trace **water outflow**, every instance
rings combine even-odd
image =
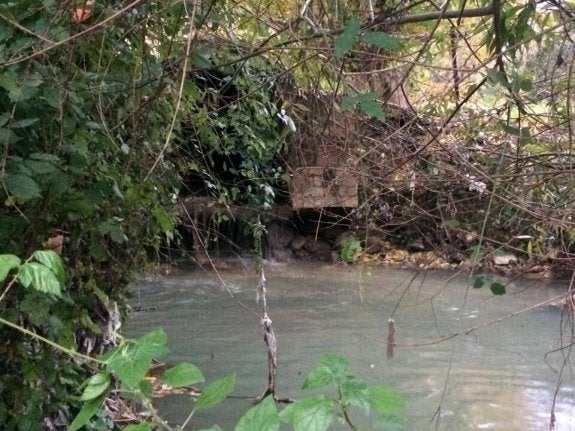
[[[549,429],[550,415],[554,410],[556,431],[575,430],[575,407],[572,369],[573,361],[569,357],[561,378],[558,372],[569,351],[556,349],[571,342],[572,331],[561,327],[566,321],[560,310],[542,307],[512,316],[516,312],[551,298],[564,291],[565,286],[547,286],[533,282],[511,282],[505,296],[493,296],[487,288],[473,290],[468,277],[445,272],[419,273],[387,269],[370,269],[314,263],[296,263],[288,266],[267,268],[269,310],[277,338],[279,351],[278,396],[296,398],[306,395],[300,388],[308,371],[317,364],[323,352],[333,352],[347,357],[356,376],[373,384],[390,384],[403,394],[407,403],[405,414],[406,430],[431,430],[454,431],[483,430],[520,431]],[[137,335],[161,326],[168,334],[171,352],[168,361],[191,361],[202,369],[208,382],[236,372],[237,386],[234,395],[252,397],[260,395],[265,388],[267,376],[266,350],[258,319],[239,305],[237,300],[260,312],[255,302],[258,276],[252,270],[240,269],[221,273],[225,288],[217,276],[201,271],[141,280],[136,287],[142,309],[155,307],[153,311],[135,313],[127,325],[128,334]],[[212,411],[202,412],[196,418],[194,429],[207,428],[215,424],[229,430],[251,404],[245,399],[232,399]],[[192,402],[187,395],[158,398],[158,407],[172,423],[181,423],[191,410]],[[390,318],[394,320],[396,349],[389,356],[385,343]],[[334,423],[332,429],[345,429]]]

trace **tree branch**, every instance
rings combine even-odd
[[[489,6],[480,8],[461,10],[462,9],[450,10],[444,12],[440,11],[436,11],[393,18],[389,18],[377,19],[363,27],[363,29],[369,29],[381,25],[398,25],[422,22],[434,20],[467,18],[489,16],[494,14],[493,5]]]

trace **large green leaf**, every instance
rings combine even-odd
[[[343,383],[347,377],[349,369],[349,364],[347,360],[341,356],[330,353],[325,353],[322,358],[319,365],[310,371],[303,385],[303,389],[311,389],[320,388],[332,383]]]
[[[85,402],[81,409],[72,422],[69,426],[68,431],[77,431],[89,422],[92,417],[99,409],[106,396],[105,393],[99,397]]]
[[[199,368],[190,363],[181,363],[167,370],[162,374],[161,380],[166,384],[172,387],[176,388],[195,384],[197,383],[204,382],[204,378]]]
[[[61,257],[55,252],[51,250],[37,250],[33,255],[34,259],[35,259],[50,269],[54,274],[60,283],[64,283],[66,279],[65,271]]]
[[[235,374],[232,374],[207,386],[203,391],[196,401],[195,406],[195,410],[207,409],[219,404],[231,393],[232,393],[235,387]]]
[[[165,332],[160,329],[146,334],[137,340],[119,348],[108,356],[106,362],[108,370],[116,374],[125,386],[131,389],[135,388],[142,380],[146,375],[151,365],[152,359],[159,357],[167,353],[166,343],[167,339]]]
[[[21,262],[20,258],[14,255],[9,254],[0,255],[0,283],[5,280],[9,272],[13,269],[19,266]]]
[[[24,119],[13,122],[10,126],[12,128],[26,128],[39,121],[39,119],[37,118],[27,118],[29,119]]]
[[[9,91],[8,96],[12,102],[21,102],[26,101],[34,97],[39,91],[37,87],[33,85],[24,84],[18,86],[15,90]]]
[[[158,207],[152,208],[152,214],[154,218],[160,227],[164,231],[170,231],[174,228],[173,219],[163,207]]]
[[[362,34],[361,39],[365,42],[376,47],[384,49],[391,51],[399,50],[401,48],[402,44],[401,40],[395,37],[383,32],[375,31],[369,31]]]
[[[110,220],[101,223],[98,227],[98,232],[103,235],[109,235],[111,239],[115,242],[119,244],[124,242],[126,238],[125,237],[123,229],[121,225],[117,224]]]
[[[399,413],[405,406],[405,399],[401,394],[391,387],[386,385],[378,385],[374,386],[370,386],[367,390],[368,398],[371,405],[372,409],[381,415],[393,415]]]
[[[34,160],[27,160],[25,163],[26,168],[28,168],[33,174],[38,175],[45,175],[56,171],[56,167],[52,163],[44,161]]]
[[[233,431],[275,431],[279,430],[280,422],[277,408],[274,400],[272,396],[268,396],[258,404],[250,408],[239,421]]]
[[[347,23],[343,32],[335,38],[334,43],[336,57],[340,58],[344,56],[351,51],[355,42],[356,36],[358,35],[360,28],[360,23],[357,17],[352,17]]]
[[[94,375],[89,379],[80,399],[83,401],[88,401],[99,397],[104,394],[107,390],[110,384],[110,378],[108,374],[103,373],[99,373]]]
[[[295,431],[323,431],[327,430],[333,419],[334,413],[334,408],[333,401],[323,395],[310,398],[299,400],[290,405],[280,412],[280,419],[284,422],[291,423]]]
[[[41,192],[39,186],[33,179],[26,175],[16,174],[7,174],[2,180],[9,193],[24,201],[39,197],[41,196]]]
[[[385,120],[385,115],[380,105],[375,96],[371,97],[366,97],[361,99],[359,103],[360,109],[367,115],[373,118],[375,118],[381,121]]]
[[[37,262],[28,262],[20,266],[17,276],[18,280],[27,288],[32,288],[39,291],[53,294],[56,296],[61,296],[61,286],[59,281],[54,273],[49,268],[42,264]]]
[[[367,389],[367,385],[363,382],[361,382],[352,378],[350,378],[342,384],[341,383],[340,389],[342,401],[347,404],[353,406],[360,408],[367,414],[370,409],[370,404]]]

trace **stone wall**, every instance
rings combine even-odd
[[[291,204],[294,209],[333,207],[348,207],[353,208],[358,206],[358,179],[350,163],[350,147],[356,141],[355,118],[352,112],[338,112],[334,107],[334,102],[331,97],[318,95],[307,95],[298,100],[299,106],[305,105],[309,110],[302,116],[298,118],[298,130],[290,142],[290,153],[288,159],[289,172],[291,177],[290,192]]]
[[[312,167],[300,167],[295,169],[291,181],[291,186],[290,190],[292,206],[295,209],[330,207],[347,207],[354,208],[358,206],[358,181],[356,176],[344,168],[329,168],[318,166]]]

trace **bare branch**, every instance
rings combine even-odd
[[[493,15],[493,5],[480,8],[461,10],[462,9],[443,11],[436,11],[400,17],[379,19],[365,26],[364,29],[367,29],[382,25],[392,24],[397,25],[422,22],[436,20],[465,18],[480,17]]]

